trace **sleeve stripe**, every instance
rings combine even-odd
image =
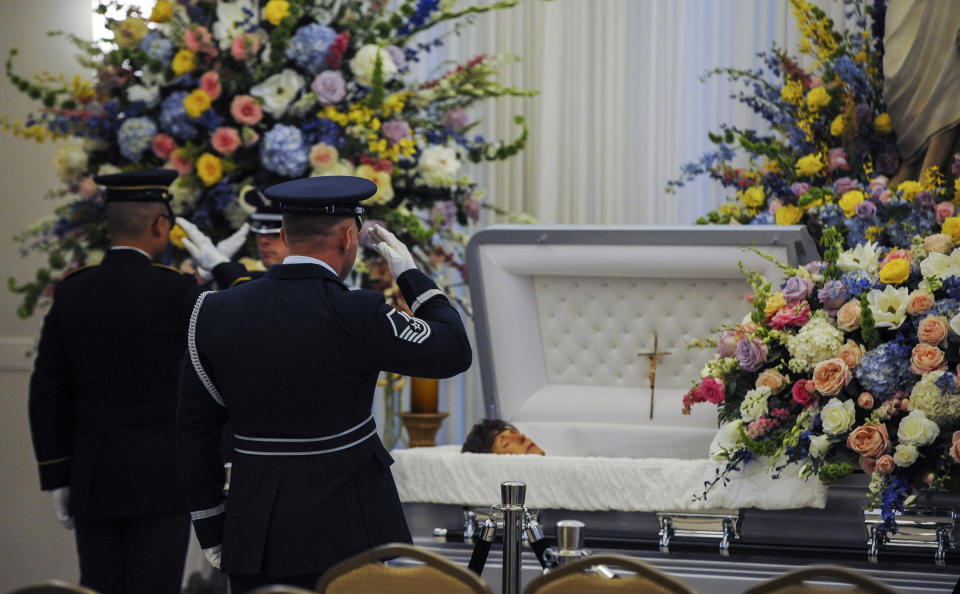
[[[191,520],[202,520],[222,514],[226,508],[226,502],[225,502],[213,508],[192,512],[191,513]]]
[[[418,308],[424,304],[428,300],[435,296],[443,295],[443,292],[437,288],[433,288],[426,291],[419,295],[416,299],[411,305],[411,312],[415,314]]]
[[[66,461],[70,459],[70,456],[66,456],[61,458],[45,461],[38,462],[38,466],[43,466],[47,465],[54,464]]]

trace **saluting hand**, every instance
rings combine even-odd
[[[396,280],[405,271],[417,268],[409,249],[392,233],[379,225],[373,225],[368,231],[374,243],[374,248],[386,261],[392,275]]]
[[[183,229],[187,236],[182,241],[184,246],[190,254],[196,265],[207,270],[212,270],[216,265],[229,261],[229,257],[224,256],[213,243],[211,239],[204,234],[191,222],[181,217],[177,217],[176,222]]]
[[[60,487],[62,488],[53,489],[51,493],[54,511],[57,518],[66,529],[72,530],[74,525],[73,520],[69,512],[69,497],[70,487]]]
[[[222,240],[215,245],[218,252],[228,259],[231,259],[244,244],[250,228],[249,223],[244,223],[238,230],[228,237]]]

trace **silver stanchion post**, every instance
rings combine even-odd
[[[509,481],[501,483],[501,509],[504,523],[503,550],[503,571],[502,590],[503,594],[520,594],[521,555],[521,544],[525,511],[524,505],[526,487],[524,483],[515,481]]]

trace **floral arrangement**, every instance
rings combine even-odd
[[[424,264],[462,266],[463,227],[487,208],[481,189],[463,173],[463,163],[507,159],[523,148],[528,134],[522,117],[515,118],[520,132],[513,142],[489,141],[471,132],[476,124],[467,111],[479,101],[504,95],[529,96],[534,92],[505,86],[497,81],[498,69],[514,57],[480,55],[431,80],[414,80],[410,66],[444,43],[441,34],[422,39],[440,23],[450,22],[448,34],[456,34],[479,13],[514,6],[517,0],[457,8],[454,0],[405,0],[392,11],[380,0],[158,0],[148,16],[128,8],[123,19],[107,19],[114,36],[106,48],[74,38],[81,64],[96,71],[93,81],[44,74],[28,79],[13,71],[14,49],[6,62],[7,77],[18,89],[41,103],[40,110],[22,122],[3,118],[0,124],[14,135],[35,141],[68,140],[57,152],[54,165],[63,185],[47,193],[69,201],[19,236],[24,251],[46,252],[48,262],[30,282],[9,285],[24,298],[19,314],[28,317],[59,277],[77,267],[97,263],[108,243],[100,217],[103,201],[91,176],[125,170],[168,166],[181,174],[171,187],[173,212],[190,219],[217,240],[242,225],[250,209],[239,197],[246,186],[264,187],[283,180],[311,175],[356,175],[375,181],[379,192],[366,203],[368,220],[385,223],[414,249]],[[120,3],[104,1],[97,10],[104,15]],[[166,257],[175,263],[187,255],[172,248]]]
[[[798,60],[776,46],[762,55],[764,66],[756,70],[716,69],[707,75],[725,75],[743,87],[733,98],[749,107],[764,120],[768,131],[742,130],[728,125],[709,135],[716,148],[696,162],[684,165],[682,178],[668,183],[667,190],[672,192],[699,175],[707,175],[735,193],[721,207],[698,219],[697,223],[805,225],[816,240],[826,228],[837,228],[843,236],[845,248],[872,241],[882,245],[910,248],[913,236],[929,234],[956,210],[952,198],[960,192],[960,180],[951,185],[938,170],[927,171],[919,181],[908,180],[891,187],[889,180],[901,163],[890,116],[884,111],[882,74],[884,1],[844,0],[845,9],[857,26],[840,32],[822,10],[805,0],[790,0],[802,36],[798,51],[813,64],[808,70],[800,67]],[[960,172],[955,166],[953,178]]]

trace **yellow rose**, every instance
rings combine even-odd
[[[954,186],[955,191],[955,195],[960,198],[960,177],[958,177],[955,181],[955,188]]]
[[[785,101],[792,104],[797,104],[801,101],[803,94],[802,85],[798,82],[794,80],[791,80],[784,85],[781,89],[781,98]]]
[[[786,301],[782,293],[778,293],[768,298],[765,304],[765,314],[768,319],[770,318],[782,308],[786,306]]]
[[[845,131],[845,122],[842,114],[836,117],[831,124],[830,130],[830,134],[834,136],[841,136]]]
[[[823,107],[827,106],[832,99],[824,87],[815,87],[807,93],[806,103],[809,110],[816,111]]]
[[[158,0],[153,9],[150,16],[151,21],[160,23],[170,21],[173,15],[173,8],[170,2],[166,0]]]
[[[289,15],[289,2],[285,0],[270,0],[264,8],[264,18],[273,25],[275,26],[279,25],[283,18]]]
[[[863,192],[859,190],[850,190],[843,194],[838,203],[847,218],[853,217],[855,214],[855,207],[865,199]]]
[[[757,209],[763,206],[765,199],[764,190],[762,186],[758,186],[754,185],[739,193],[742,203],[748,208]]]
[[[183,100],[185,110],[188,116],[192,118],[197,118],[201,116],[203,112],[210,108],[212,102],[211,98],[206,92],[201,89],[196,89],[188,94]]]
[[[218,182],[222,177],[223,171],[221,159],[210,153],[203,153],[197,161],[196,166],[197,174],[206,186],[211,186]]]
[[[909,201],[913,199],[917,193],[923,190],[923,186],[919,182],[911,180],[906,180],[897,185],[897,190],[902,191],[902,199]]]
[[[169,240],[177,247],[181,249],[185,249],[182,241],[186,236],[185,231],[176,223],[171,230],[169,236]]]
[[[117,45],[121,47],[129,47],[136,46],[148,32],[147,24],[141,19],[133,17],[128,17],[124,21],[118,22],[114,22],[109,27],[114,34],[114,40]]]
[[[949,235],[954,243],[960,242],[960,216],[953,217],[949,217],[944,220],[942,224],[941,230],[943,234]]]
[[[825,165],[818,154],[811,154],[799,159],[796,164],[796,173],[799,175],[806,175],[811,176],[820,172]]]
[[[888,134],[893,132],[893,125],[889,114],[883,113],[876,117],[874,124],[876,131],[881,134]]]
[[[775,217],[775,221],[777,225],[793,225],[798,223],[801,219],[803,215],[803,210],[795,205],[784,205],[776,210]]]
[[[175,55],[172,61],[171,67],[177,76],[193,71],[196,67],[196,62],[195,53],[187,49],[180,49]]]
[[[879,277],[882,282],[892,285],[897,285],[902,283],[907,280],[910,274],[910,263],[906,260],[901,258],[897,258],[890,261],[880,270]]]
[[[378,189],[377,193],[373,196],[361,202],[361,204],[385,204],[394,198],[394,191],[390,174],[384,171],[379,171],[367,164],[363,164],[356,168],[354,175],[368,179],[372,181],[377,185]]]

